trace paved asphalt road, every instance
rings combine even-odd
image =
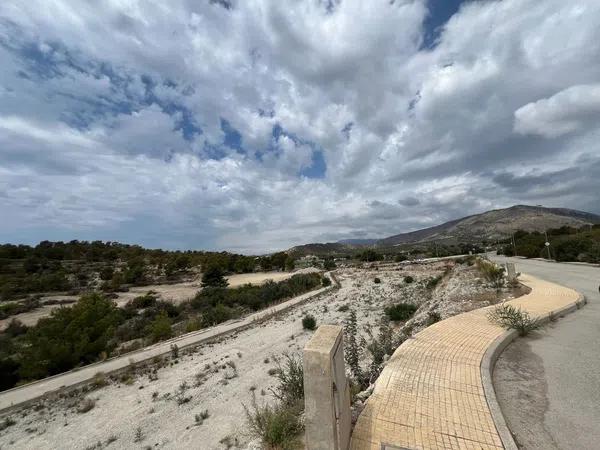
[[[583,308],[562,318],[546,327],[534,337],[519,339],[508,348],[497,363],[494,383],[503,412],[518,443],[526,449],[600,449],[600,268],[585,265],[565,264],[542,261],[491,256],[492,259],[500,263],[506,261],[514,262],[517,272],[522,272],[575,289],[586,296],[587,304]]]

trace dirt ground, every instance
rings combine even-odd
[[[154,291],[164,300],[178,304],[190,299],[201,289],[201,273],[194,281],[169,284],[161,284],[131,287],[128,291],[119,293],[115,301],[119,307],[123,307],[127,302],[150,291]],[[226,277],[230,287],[240,286],[246,284],[262,284],[269,280],[277,282],[288,278],[295,274],[318,270],[310,268],[293,272],[261,272],[233,275]],[[42,305],[42,306],[34,310],[12,316],[6,319],[0,320],[0,331],[4,330],[13,318],[28,326],[34,326],[38,320],[49,315],[52,310],[61,306],[60,304]],[[50,295],[42,298],[41,302],[65,301],[75,303],[80,296],[64,295]]]
[[[313,333],[302,329],[301,318],[308,313],[314,315],[319,323],[342,324],[349,313],[345,304],[356,311],[361,334],[368,339],[368,331],[376,333],[386,305],[408,300],[421,307],[410,321],[416,332],[426,325],[429,310],[435,310],[444,318],[460,312],[497,302],[501,298],[513,296],[512,292],[504,292],[499,295],[482,281],[473,267],[458,265],[444,275],[447,263],[432,263],[388,266],[384,268],[346,268],[335,271],[341,287],[275,318],[226,338],[220,342],[203,346],[158,370],[156,379],[152,381],[148,376],[136,377],[130,384],[114,381],[107,386],[88,393],[87,397],[95,400],[95,406],[86,413],[78,413],[77,408],[83,404],[83,396],[47,401],[10,415],[15,423],[0,432],[0,448],[22,449],[149,448],[198,448],[207,449],[242,448],[260,448],[259,442],[247,433],[244,405],[249,405],[254,394],[259,403],[274,400],[269,390],[275,385],[275,379],[268,371],[276,367],[275,360],[286,352],[299,353]],[[445,275],[433,290],[424,290],[424,283],[433,276]],[[196,416],[207,410],[209,417],[197,422]],[[414,277],[416,282],[408,284],[403,280],[408,275]],[[375,276],[382,280],[379,284],[374,283]],[[188,399],[179,405],[177,399]]]

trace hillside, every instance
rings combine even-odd
[[[517,230],[532,231],[543,231],[550,228],[558,228],[564,226],[580,227],[586,225],[600,223],[600,216],[590,213],[563,208],[547,208],[538,206],[516,205],[509,208],[494,210],[447,222],[440,225],[412,232],[399,234],[378,241],[376,245],[384,247],[406,243],[412,243],[438,240],[458,242],[487,240],[491,241],[508,237]]]
[[[425,243],[434,241],[449,244],[469,243],[485,241],[490,242],[505,239],[518,230],[530,232],[542,232],[548,229],[568,226],[577,228],[592,224],[600,224],[600,215],[564,208],[547,208],[539,206],[516,205],[508,208],[494,210],[449,221],[432,227],[394,235],[380,240],[368,239],[357,239],[341,240],[335,243],[314,243],[297,246],[289,249],[288,253],[299,255],[314,254],[318,255],[353,252],[366,247],[377,247],[382,248],[396,246],[402,244],[412,244]]]

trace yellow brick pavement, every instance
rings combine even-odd
[[[373,392],[353,429],[351,450],[380,450],[387,445],[391,448],[426,449],[503,449],[502,444],[487,403],[483,387],[480,368],[483,357],[488,348],[505,330],[488,322],[486,315],[490,308],[484,308],[455,316],[430,326],[399,347],[390,359],[377,381]],[[530,312],[532,316],[542,315],[576,303],[580,297],[576,291],[523,274],[520,280],[531,289],[531,293],[509,302]]]

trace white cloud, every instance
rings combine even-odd
[[[527,104],[515,111],[515,131],[522,134],[535,134],[549,138],[553,138],[580,130],[591,121],[596,123],[600,118],[600,84],[572,86],[555,94],[550,97]]]
[[[384,236],[490,208],[530,202],[600,210],[593,167],[600,163],[598,129],[600,61],[600,4],[594,0],[564,1],[505,0],[501,2],[467,2],[445,26],[435,49],[422,49],[427,1],[347,0],[328,3],[260,0],[233,1],[231,10],[210,2],[104,2],[35,1],[0,3],[0,207],[8,219],[0,221],[0,233],[15,240],[45,239],[45,230],[52,228],[56,236],[106,236],[160,246],[231,248],[252,251],[274,249],[314,240],[333,240],[349,236]],[[327,168],[323,178],[309,179],[298,175],[311,167],[314,149],[322,151]],[[242,150],[224,145],[223,119],[239,133]],[[553,174],[562,181],[549,186],[539,174]]]

